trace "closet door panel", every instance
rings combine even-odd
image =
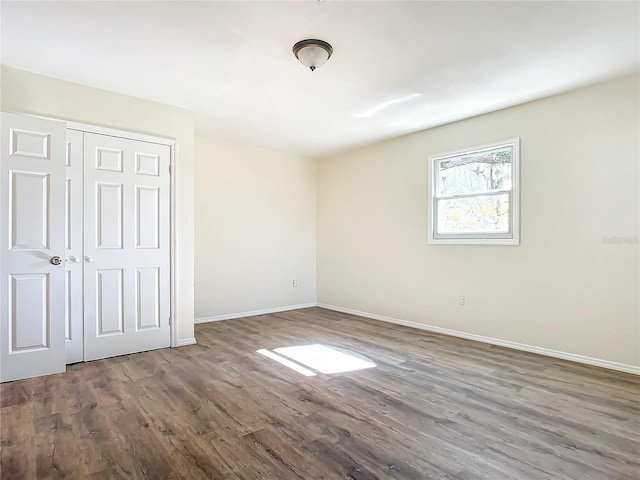
[[[66,363],[69,364],[83,361],[84,357],[83,346],[84,342],[83,333],[83,207],[84,194],[83,172],[84,166],[83,132],[76,130],[67,129],[66,135],[66,162],[65,205],[65,250],[66,254],[65,271],[65,323]]]
[[[65,371],[64,315],[65,311],[64,293],[65,203],[65,123],[3,112],[1,124],[0,199],[0,358],[0,381],[8,381]]]
[[[84,133],[85,175],[84,253],[85,311],[85,359],[89,360],[170,346],[169,314],[170,310],[169,281],[170,236],[169,231],[169,172],[170,150],[168,146],[103,135]]]
[[[123,246],[123,198],[124,184],[118,183],[96,182],[96,200],[95,223],[95,247],[97,250],[116,249],[122,250]]]

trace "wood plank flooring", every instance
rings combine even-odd
[[[70,366],[67,373],[1,385],[1,479],[15,479],[336,479],[524,479],[640,479],[640,386],[638,377],[364,319],[317,308],[196,326],[198,345],[143,353]],[[310,343],[321,343],[349,349],[369,357],[378,367],[351,373],[306,377],[254,352],[259,349]]]

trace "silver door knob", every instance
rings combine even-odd
[[[85,260],[88,262],[92,262],[94,261],[93,257],[87,256],[85,256]]]
[[[75,263],[79,263],[80,261],[80,259],[78,257],[74,256],[70,256],[69,258],[69,262]]]
[[[51,256],[50,262],[51,264],[56,265],[56,266],[61,264],[62,262],[62,261],[61,257],[57,256],[53,256],[52,258]]]

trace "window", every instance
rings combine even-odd
[[[486,145],[430,156],[429,165],[431,183],[428,242],[436,244],[519,244],[518,202],[519,196],[518,181],[519,137]]]

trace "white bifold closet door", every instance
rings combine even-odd
[[[91,360],[170,346],[170,212],[170,148],[165,145],[85,132],[83,136],[84,166],[84,250],[83,254],[84,296],[84,359]]]
[[[65,123],[13,114],[3,113],[1,114],[0,217],[0,382],[65,371],[64,303],[65,155]]]
[[[65,364],[167,347],[170,343],[170,146],[156,143],[66,129],[64,122],[2,112],[1,121],[0,210],[0,382],[8,381],[65,371]]]

